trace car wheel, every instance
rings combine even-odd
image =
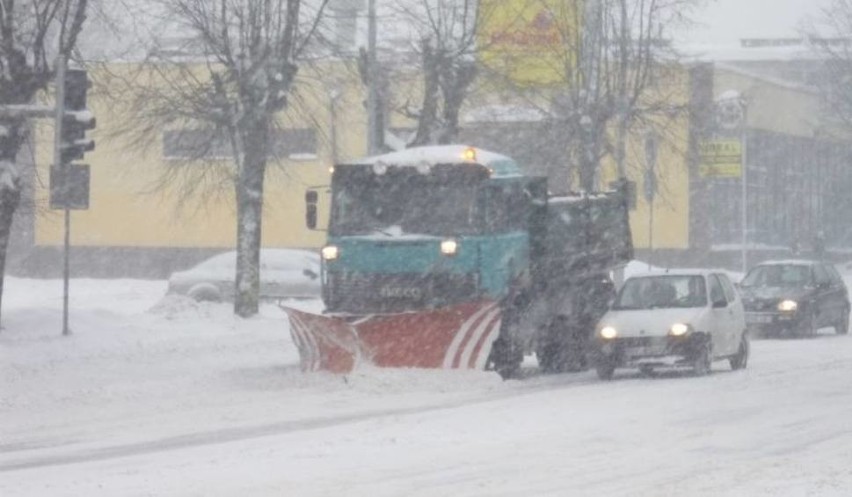
[[[222,298],[221,292],[218,287],[211,283],[199,283],[190,288],[187,295],[197,301],[221,302]]]
[[[817,320],[815,311],[811,310],[807,318],[803,322],[799,331],[799,335],[803,337],[812,337],[816,335],[817,331]]]
[[[849,329],[850,310],[848,306],[843,308],[841,317],[835,328],[836,333],[839,334],[844,335],[848,333]]]
[[[692,367],[693,371],[696,376],[704,376],[711,373],[712,355],[711,344],[708,342],[702,345],[693,359]]]
[[[738,351],[734,356],[729,359],[732,370],[737,370],[744,369],[747,367],[750,351],[750,344],[746,333],[743,333]]]
[[[616,367],[614,362],[610,359],[606,358],[601,358],[596,365],[596,372],[598,377],[602,380],[610,380],[613,378]]]

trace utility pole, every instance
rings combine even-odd
[[[646,167],[643,181],[645,198],[648,205],[649,214],[648,223],[648,268],[650,271],[652,264],[652,258],[654,247],[653,243],[654,223],[654,202],[657,191],[657,178],[655,170],[656,169],[658,152],[658,140],[655,133],[650,132],[646,135],[645,142],[645,151]]]
[[[65,76],[67,60],[60,50],[56,64],[56,78],[55,129],[54,152],[54,167],[60,169],[62,178],[67,178],[67,168],[62,157],[62,129],[65,110],[64,106],[65,96]],[[71,334],[69,323],[70,239],[70,210],[67,204],[64,210],[64,239],[63,262],[63,321],[62,334],[67,336]]]
[[[742,200],[742,221],[742,241],[742,262],[741,260],[743,274],[747,273],[748,269],[748,173],[747,175],[748,167],[747,140],[748,133],[747,114],[747,104],[745,100],[741,98],[740,103],[742,107],[742,117],[740,129],[741,137],[741,166]]]
[[[368,155],[375,155],[380,152],[382,136],[379,119],[379,82],[377,62],[377,36],[376,13],[376,0],[368,0],[368,38],[367,61],[367,72],[368,94],[367,101],[368,123],[368,131],[367,136],[368,144]]]
[[[598,85],[599,71],[598,49],[602,40],[602,9],[601,0],[587,0],[583,5],[583,29],[581,43],[579,66],[581,77],[577,82],[581,88],[577,97],[577,106],[582,112],[579,123],[582,131],[580,176],[581,184],[581,189],[591,191],[596,189],[598,166],[598,151],[597,122],[598,116],[591,114],[599,112],[592,104],[597,100],[599,91]]]
[[[627,93],[627,85],[631,40],[629,34],[628,14],[625,1],[622,0],[620,5],[621,9],[621,26],[618,40],[619,52],[617,82],[618,92],[616,105],[618,117],[616,153],[617,171],[620,178],[626,178],[626,145],[630,105]]]

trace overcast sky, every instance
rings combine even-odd
[[[823,10],[830,0],[705,0],[707,5],[692,16],[697,24],[686,32],[677,36],[683,43],[698,44],[735,44],[742,38],[787,37],[797,36],[804,20],[808,18],[816,19],[820,17]]]

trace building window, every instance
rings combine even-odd
[[[170,160],[225,160],[233,158],[230,142],[225,133],[209,128],[196,128],[192,129],[168,130],[163,133],[163,157]],[[279,129],[271,132],[269,157],[279,159],[306,160],[315,159],[317,155],[317,140],[316,131],[312,129]]]
[[[227,159],[232,157],[230,145],[224,133],[208,128],[199,128],[197,129],[182,129],[165,131],[163,137],[163,154],[166,159],[185,160],[216,159]]]

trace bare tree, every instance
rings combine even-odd
[[[88,6],[87,0],[33,0],[18,2],[11,0],[0,0],[0,105],[24,105],[31,104],[39,92],[45,91],[55,75],[55,56],[60,54],[65,61],[74,51],[85,20]],[[23,117],[3,117],[0,121],[0,305],[2,300],[6,258],[13,218],[20,204],[23,184],[18,155],[28,136],[29,128],[27,118]]]
[[[530,0],[528,7],[540,12],[534,22],[543,32],[532,40],[547,46],[531,56],[540,58],[545,81],[536,88],[527,83],[520,85],[510,79],[505,84],[516,87],[518,93],[538,105],[549,100],[549,108],[543,109],[568,137],[572,163],[577,163],[580,187],[585,190],[595,190],[603,157],[610,154],[615,158],[620,176],[625,176],[626,139],[629,133],[638,123],[648,127],[653,114],[672,111],[670,96],[656,92],[665,65],[674,65],[677,61],[676,53],[665,37],[665,28],[686,22],[685,13],[701,0],[569,0],[565,2]],[[512,41],[511,31],[518,26],[507,26],[510,36],[502,35]],[[493,73],[488,76],[493,79],[502,75]]]
[[[227,152],[231,160],[205,160],[196,168],[176,167],[165,173],[171,178],[181,178],[192,188],[199,183],[199,176],[233,187],[237,210],[237,263],[235,281],[235,314],[245,317],[257,314],[259,293],[259,261],[265,174],[269,157],[274,154],[275,144],[271,138],[279,116],[286,108],[299,66],[319,28],[327,0],[158,0],[163,22],[170,23],[181,41],[177,47],[166,47],[153,51],[143,68],[144,74],[133,86],[133,114],[127,125],[140,142],[161,139],[164,127],[188,129],[185,139],[197,148],[198,157],[211,157],[210,150]],[[222,159],[221,153],[213,153],[213,159]]]
[[[823,100],[823,107],[829,120],[840,125],[848,130],[852,129],[852,0],[833,0],[824,10],[823,14],[809,33],[815,49],[824,59],[822,66],[819,70],[823,72],[816,80]]]
[[[417,123],[416,133],[408,145],[443,144],[454,142],[459,134],[459,117],[461,108],[475,79],[477,72],[476,52],[478,27],[481,20],[481,9],[477,0],[418,0],[399,3],[395,10],[395,15],[400,21],[412,26],[416,34],[412,49],[419,59],[418,72],[422,79],[422,92],[419,105],[415,108],[407,104],[400,110],[408,117],[415,119]]]

